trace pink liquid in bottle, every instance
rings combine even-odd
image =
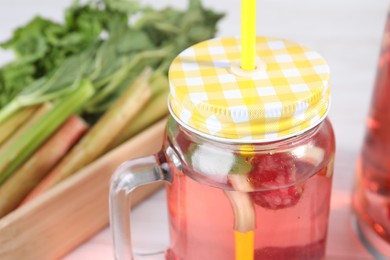
[[[354,208],[360,228],[364,235],[375,248],[380,250],[386,256],[390,257],[390,19],[388,19],[384,36],[382,50],[378,65],[377,76],[369,118],[367,122],[367,130],[360,158],[359,157],[357,168],[357,178],[353,201]]]

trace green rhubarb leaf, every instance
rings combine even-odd
[[[132,30],[128,30],[123,33],[121,40],[116,43],[117,45],[118,51],[121,53],[127,53],[139,51],[149,50],[155,48],[154,44],[152,42],[149,37],[146,33],[142,31]]]
[[[25,26],[17,29],[14,33],[12,38],[6,42],[2,43],[0,46],[5,49],[12,49],[16,55],[18,59],[22,60],[26,62],[34,61],[40,58],[44,57],[48,47],[44,35],[44,30],[49,27],[58,25],[51,21],[40,17],[36,17]]]
[[[133,13],[139,10],[139,4],[137,0],[104,0],[104,2],[108,9],[111,10],[120,12],[125,13]]]

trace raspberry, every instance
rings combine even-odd
[[[272,209],[281,209],[293,206],[297,204],[303,191],[303,188],[298,186],[291,186],[296,180],[296,168],[293,156],[286,154],[279,153],[277,154],[257,155],[252,159],[253,168],[249,175],[249,179],[255,189],[270,189],[262,191],[252,192],[251,195],[256,204],[262,207]]]
[[[280,247],[268,247],[255,250],[255,254],[254,259],[259,259],[263,260],[268,259],[268,260],[273,259],[281,260],[285,259],[292,260],[298,260],[307,259],[316,260],[323,259],[325,254],[325,244],[326,242],[324,238],[319,241],[315,242],[311,244],[300,246],[294,246],[282,248]]]

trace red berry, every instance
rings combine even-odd
[[[298,246],[284,247],[268,247],[257,249],[255,251],[254,259],[258,259],[265,260],[263,259],[292,260],[298,260],[307,259],[314,260],[323,259],[325,252],[325,243],[326,243],[325,239],[320,240],[320,241],[305,245]]]
[[[281,209],[293,206],[297,204],[301,196],[303,189],[299,186],[293,185],[296,180],[296,168],[293,156],[287,154],[279,153],[277,154],[256,155],[253,159],[253,168],[249,175],[249,179],[255,189],[266,189],[263,191],[258,191],[251,194],[255,203],[265,208],[274,209]]]

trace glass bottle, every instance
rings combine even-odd
[[[378,255],[382,254],[390,258],[390,101],[390,16],[388,16],[382,43],[382,48],[378,63],[376,80],[368,119],[366,127],[366,133],[361,153],[357,163],[356,174],[356,182],[353,200],[353,206],[359,228],[365,240],[374,253]]]

